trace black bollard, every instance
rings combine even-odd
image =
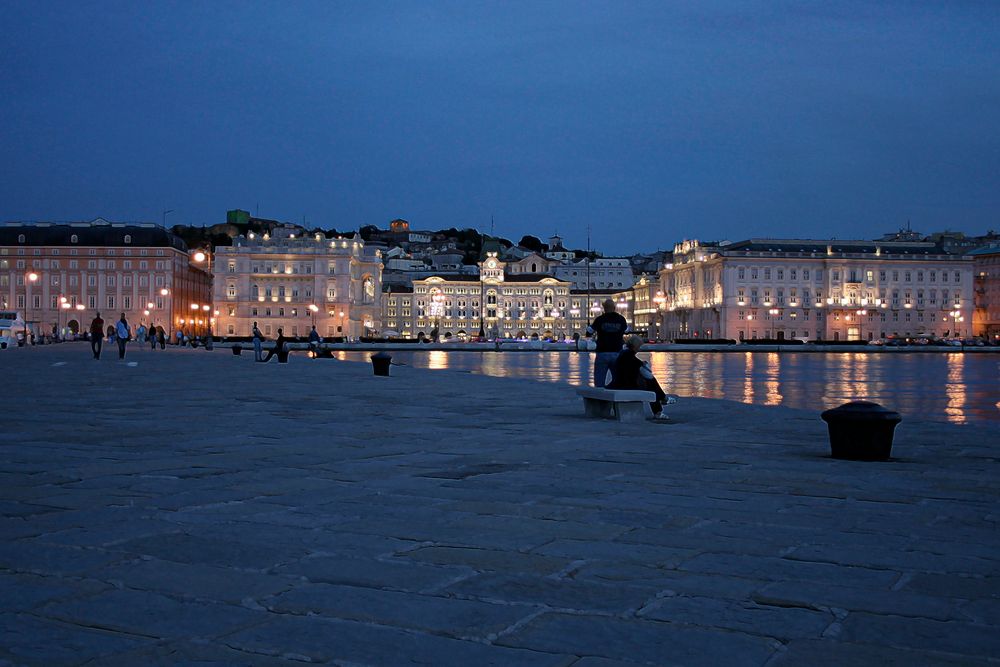
[[[890,458],[892,444],[895,427],[902,419],[899,413],[887,409],[876,403],[865,401],[854,401],[821,413],[821,417],[828,425],[832,457],[840,459],[871,461],[884,461]]]
[[[391,363],[392,356],[386,352],[382,351],[371,355],[371,360],[375,377],[376,376],[383,376],[388,377]]]
[[[234,356],[240,356],[242,351],[242,346],[238,344],[236,344],[232,346],[232,352]]]

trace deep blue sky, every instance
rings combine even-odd
[[[163,209],[174,209],[167,224],[221,222],[228,208],[246,208],[260,215],[344,230],[404,217],[416,228],[473,227],[507,236],[562,234],[573,247],[584,247],[589,224],[594,247],[609,254],[670,247],[680,238],[737,239],[751,236],[869,238],[906,224],[925,232],[949,228],[978,234],[1000,226],[1000,2],[618,2],[270,2],[0,2],[0,157],[0,219],[116,219],[160,221]]]

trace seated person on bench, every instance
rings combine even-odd
[[[663,412],[662,404],[667,403],[668,399],[653,375],[647,363],[639,359],[635,354],[642,348],[643,341],[639,335],[631,335],[626,340],[626,346],[611,366],[612,380],[607,389],[641,390],[654,392],[657,400],[649,404],[655,420],[664,420],[668,418]]]

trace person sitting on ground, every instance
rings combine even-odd
[[[618,356],[611,368],[612,380],[606,387],[610,389],[622,389],[652,391],[656,397],[656,401],[649,404],[655,420],[666,420],[667,416],[663,412],[662,404],[668,403],[669,399],[663,391],[651,371],[647,363],[638,358],[636,354],[641,348],[644,342],[639,335],[631,335],[625,340],[626,346]]]
[[[278,328],[277,332],[278,334],[273,348],[268,351],[267,355],[263,358],[263,362],[268,362],[274,355],[281,353],[285,346],[287,340],[283,335],[282,328]],[[279,355],[279,361],[282,359]]]

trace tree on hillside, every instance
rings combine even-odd
[[[537,237],[526,235],[521,238],[518,244],[522,247],[540,254],[543,253],[546,247]]]

